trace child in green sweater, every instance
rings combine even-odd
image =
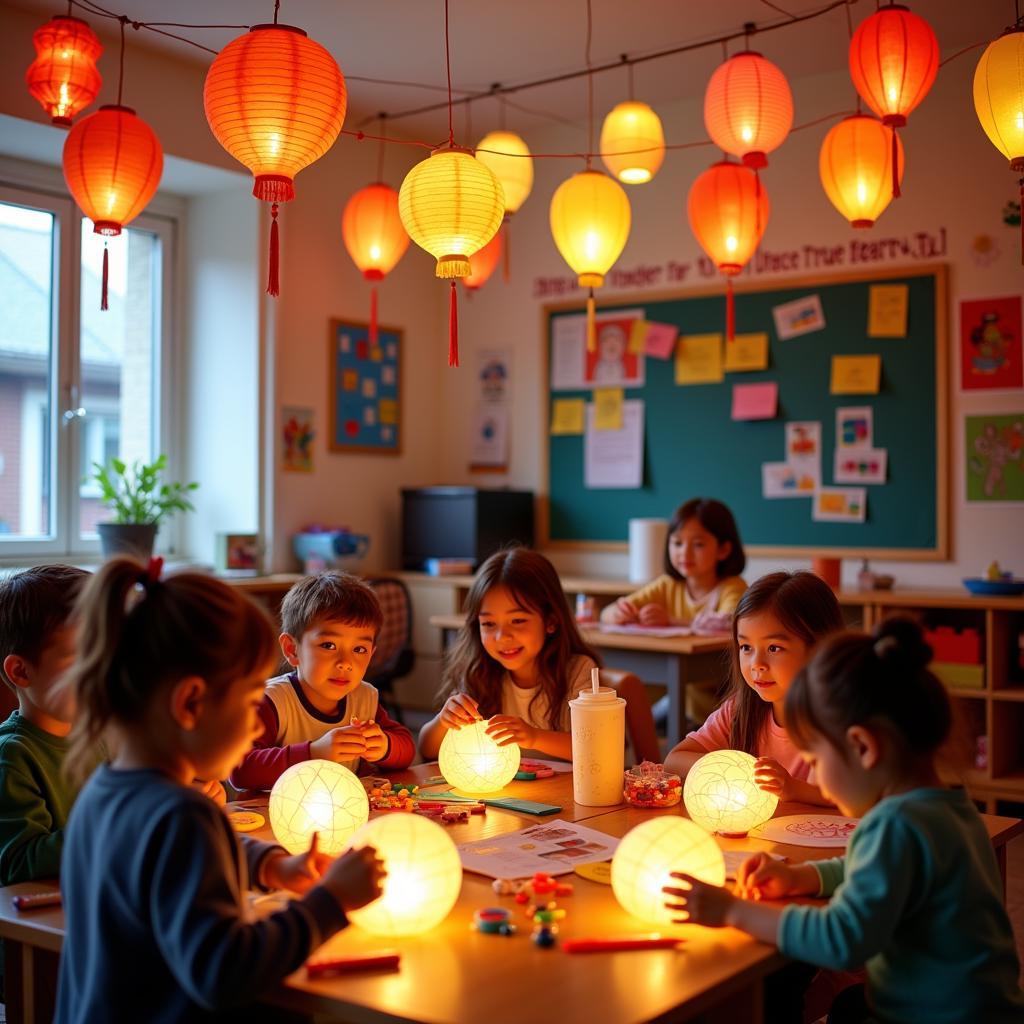
[[[89,573],[66,565],[35,566],[0,581],[0,658],[4,682],[15,691],[19,707],[0,726],[0,886],[58,875],[65,825],[77,790],[62,772],[74,710],[72,696],[58,684],[74,658],[76,628],[70,618],[77,592]]]

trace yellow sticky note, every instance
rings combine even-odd
[[[832,362],[830,392],[834,394],[877,394],[880,386],[881,356],[877,355],[865,356],[832,356]]]
[[[719,382],[723,381],[722,354],[722,334],[716,334],[681,336],[676,347],[675,373],[675,384],[688,385]]]
[[[623,404],[624,392],[622,388],[600,388],[594,390],[593,395],[595,409],[594,416],[594,430],[621,430],[623,426]]]
[[[868,336],[882,338],[906,338],[908,298],[908,287],[905,283],[895,285],[871,285],[869,291],[869,315]]]
[[[768,337],[767,333],[737,334],[733,340],[725,343],[724,371],[731,372],[754,371],[768,369]]]
[[[630,332],[628,351],[634,354],[640,354],[645,352],[647,331],[649,326],[647,320],[639,319],[633,321]]]
[[[378,345],[370,349],[370,359],[376,362],[380,362],[383,357],[383,349]]]
[[[554,400],[552,407],[550,431],[552,435],[578,435],[584,433],[585,411],[585,401],[581,398],[564,398]]]
[[[397,423],[398,408],[396,400],[383,398],[378,402],[378,418],[380,424],[392,425]]]
[[[356,370],[350,369],[343,370],[342,381],[342,386],[344,391],[353,391],[357,390],[359,381],[359,376]]]

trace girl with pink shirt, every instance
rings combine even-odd
[[[813,647],[822,637],[845,627],[838,602],[831,588],[812,572],[778,572],[761,577],[743,595],[734,611],[731,692],[700,729],[687,735],[666,757],[665,767],[683,777],[702,755],[718,749],[743,750],[758,758],[754,779],[762,790],[775,793],[781,800],[828,805],[819,788],[809,781],[810,769],[786,733],[783,702],[791,682],[809,659]]]

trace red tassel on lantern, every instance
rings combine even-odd
[[[280,291],[279,284],[279,237],[277,220],[278,212],[278,203],[274,202],[271,207],[272,222],[270,231],[269,246],[269,257],[267,293],[274,297],[278,296]]]
[[[448,367],[459,367],[458,346],[458,321],[456,280],[451,279],[450,304],[449,345]]]
[[[101,283],[101,301],[100,308],[102,312],[108,310],[108,287],[109,267],[107,243],[105,240],[103,253]]]

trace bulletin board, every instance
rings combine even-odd
[[[907,269],[736,286],[736,334],[766,332],[770,341],[767,370],[726,374],[720,383],[680,386],[675,383],[674,360],[646,357],[642,387],[625,387],[625,398],[644,400],[643,477],[639,489],[587,489],[584,485],[584,436],[550,434],[552,398],[592,398],[591,390],[551,391],[552,337],[558,318],[582,313],[582,303],[544,306],[546,416],[542,454],[547,490],[540,517],[540,541],[553,547],[624,550],[630,517],[668,517],[680,503],[694,496],[718,497],[734,511],[747,552],[757,556],[876,557],[915,560],[942,560],[948,558],[947,267],[935,265]],[[889,452],[886,483],[867,486],[867,511],[864,523],[813,521],[809,498],[766,499],[762,491],[762,464],[784,459],[786,422],[816,421],[821,423],[821,483],[832,485],[837,408],[862,405],[873,408],[874,445]],[[599,303],[598,318],[619,309],[642,309],[645,320],[675,325],[683,336],[724,332],[724,285],[711,290],[670,294],[639,293]],[[878,283],[907,285],[906,334],[901,338],[868,337],[869,289]],[[878,394],[842,395],[829,393],[833,355],[880,355],[882,370]],[[814,295],[819,296],[826,327],[784,341],[777,336],[772,309]],[[778,409],[774,419],[737,421],[732,418],[732,385],[777,381]]]
[[[328,366],[330,425],[328,444],[331,451],[398,455],[401,451],[401,373],[403,338],[401,329],[380,326],[376,345],[370,345],[368,324],[331,319],[328,332]]]

